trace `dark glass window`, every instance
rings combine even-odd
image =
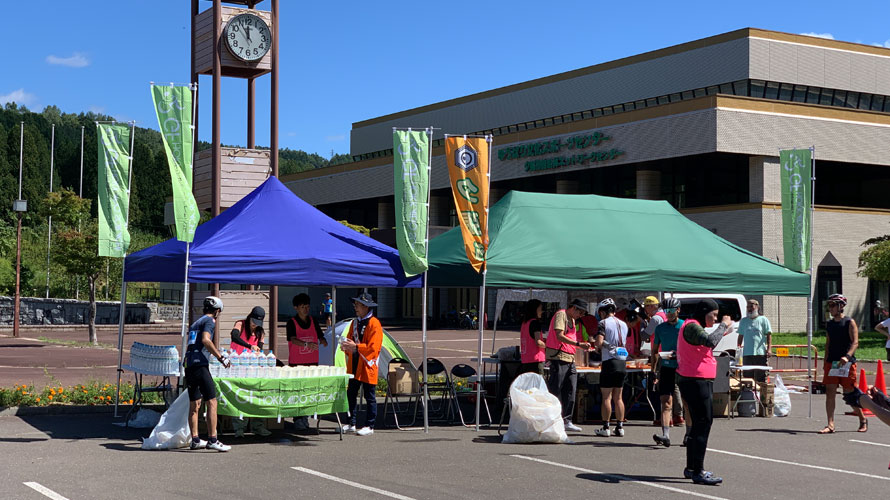
[[[719,87],[717,86],[710,86],[706,88],[706,94],[709,95],[715,95],[720,92],[719,91]]]
[[[881,95],[875,95],[872,100],[871,106],[871,110],[876,111],[881,111],[885,103],[885,96]]]
[[[681,97],[679,93],[674,93],[669,95],[670,102],[677,102],[681,101]]]
[[[846,107],[852,108],[856,108],[858,104],[859,96],[859,92],[847,92]]]
[[[791,101],[792,93],[793,89],[793,85],[789,84],[781,84],[779,95],[778,99],[784,101]]]
[[[646,106],[648,107],[652,107],[657,105],[658,103],[656,98],[647,98],[646,101]]]
[[[831,106],[833,101],[833,97],[834,89],[822,89],[821,93],[820,102],[818,102],[822,105]]]
[[[740,80],[733,83],[733,94],[740,96],[748,96],[748,80]]]
[[[681,96],[683,100],[693,99],[694,95],[693,91],[689,90],[690,91],[684,91]]]
[[[764,97],[767,99],[777,99],[779,90],[779,84],[775,82],[767,82]]]
[[[846,106],[846,96],[847,92],[842,90],[835,90],[833,97],[833,106],[842,107]]]
[[[589,110],[588,111],[584,111],[581,116],[585,119],[589,119],[596,115],[594,115],[593,111]]]
[[[664,95],[666,96],[660,96],[657,98],[659,106],[660,105],[667,104],[669,103],[669,99],[668,96]]]
[[[593,117],[600,117],[604,115],[604,112],[602,108],[593,110]]]
[[[820,94],[820,87],[808,87],[806,102],[812,104],[819,104]]]
[[[646,103],[645,100],[639,100],[635,102],[635,109],[642,109],[646,107]]]
[[[543,125],[546,126],[550,126],[554,124],[554,119],[550,118],[547,118],[543,120]]]
[[[872,97],[872,94],[862,93],[858,104],[859,109],[867,110],[870,109]]]
[[[805,86],[795,85],[793,93],[792,100],[796,102],[806,102],[807,87]]]
[[[764,92],[765,82],[761,80],[750,80],[750,96],[753,97],[764,98]]]
[[[701,97],[706,95],[706,92],[704,88],[694,89],[694,94],[696,98]]]
[[[721,84],[719,88],[719,92],[723,94],[729,94],[729,95],[733,94],[732,85],[733,84],[727,83],[725,84]]]
[[[603,116],[607,116],[613,114],[613,110],[612,107],[605,107],[607,108],[602,108],[602,112]]]

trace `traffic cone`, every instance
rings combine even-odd
[[[886,383],[883,370],[882,361],[878,359],[877,365],[877,369],[874,387],[881,391],[886,395],[887,393],[886,387]]]
[[[868,387],[866,379],[866,374],[863,368],[860,370],[859,385],[859,390],[864,394],[868,394]],[[865,408],[861,408],[862,412],[865,417],[870,417],[875,415],[871,411]]]

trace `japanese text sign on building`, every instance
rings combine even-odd
[[[490,137],[474,137],[450,136],[445,140],[447,162],[450,182],[466,251],[470,263],[476,271],[480,272],[484,264],[489,243],[488,239],[487,226],[489,193]]]

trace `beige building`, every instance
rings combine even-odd
[[[438,127],[433,150],[431,225],[448,227],[456,224],[444,160],[442,133],[493,133],[492,204],[510,190],[590,194],[667,200],[691,219],[733,243],[783,263],[778,154],[780,149],[815,148],[814,298],[818,304],[837,290],[850,298],[848,310],[863,326],[871,328],[873,300],[888,298],[887,283],[872,283],[856,274],[862,241],[890,231],[890,154],[890,49],[748,28],[519,84],[354,123],[351,134],[352,163],[300,173],[282,179],[296,194],[334,218],[381,230],[381,240],[394,224],[392,145],[392,127]],[[805,298],[759,297],[776,331],[804,331],[806,321]],[[413,292],[381,291],[381,316],[413,317],[420,311]],[[466,305],[478,297],[471,291],[442,290],[433,295],[433,315],[437,317],[448,307]],[[640,244],[658,245],[646,239],[646,228],[637,228]]]

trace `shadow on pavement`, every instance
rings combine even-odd
[[[123,418],[115,419],[109,415],[43,415],[39,416],[25,416],[19,417],[23,422],[48,435],[52,440],[65,439],[117,439],[125,441],[134,441],[147,436],[151,433],[151,429],[136,429],[113,425],[114,422],[124,422]]]
[[[623,482],[634,481],[642,481],[654,483],[689,484],[692,482],[678,477],[666,477],[638,475],[616,474],[605,473],[599,474],[582,473],[575,476],[581,479],[585,479],[602,483],[613,484],[619,484]]]
[[[0,438],[0,443],[26,443],[43,441],[47,441],[51,438]]]
[[[808,430],[780,429],[734,429],[738,432],[745,432],[768,433],[778,433],[791,435],[806,434],[818,434],[818,430]]]

